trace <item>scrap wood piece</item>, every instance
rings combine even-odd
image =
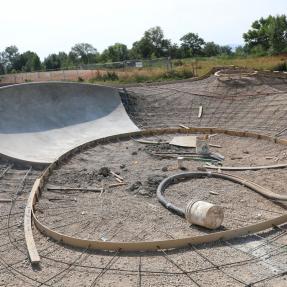
[[[182,124],[179,124],[179,127],[181,127],[185,129],[191,129],[189,127]]]
[[[48,197],[47,200],[52,201],[77,201],[76,198],[71,199],[67,198],[52,198]]]
[[[169,143],[169,144],[178,146],[187,147],[196,147],[196,142],[197,136],[177,136],[179,137],[174,137]],[[209,142],[209,146],[212,147],[218,148],[222,148],[222,146],[214,144],[210,144]]]
[[[83,188],[73,187],[57,186],[51,185],[47,185],[47,190],[56,191],[54,190],[67,191],[84,191],[101,192],[102,190],[102,188],[98,188],[86,187],[87,188],[81,187]]]
[[[163,154],[172,155],[197,155],[196,152],[175,152],[177,151],[173,152],[166,152],[163,151],[159,152],[155,152],[151,154],[160,155],[165,155]]]
[[[219,193],[218,192],[210,191],[209,192],[210,194],[215,195],[219,195]]]
[[[218,135],[219,134],[212,134],[208,135],[208,138],[211,138]]]
[[[218,163],[218,160],[210,157],[206,157],[199,155],[181,155],[183,156],[185,160],[189,160],[200,161],[207,162]],[[176,159],[178,158],[179,154],[166,154],[154,153],[151,155],[163,158],[167,158]]]
[[[235,171],[250,170],[268,169],[284,168],[287,167],[287,164],[276,164],[278,165],[274,165],[258,166],[244,166],[240,167],[222,166],[219,168],[222,170],[231,170]],[[204,167],[208,169],[218,169],[218,167],[213,165],[205,165]]]
[[[203,110],[203,107],[201,106],[199,106],[198,118],[201,118]]]
[[[119,175],[111,171],[110,171],[113,176],[117,178],[115,179],[118,179],[122,181],[124,180],[123,177],[122,177]]]
[[[0,203],[12,202],[12,199],[6,199],[0,198]]]
[[[209,142],[209,146],[212,147],[218,148],[222,148],[222,146],[214,144],[210,144]]]
[[[196,146],[196,136],[176,136],[178,137],[174,137],[169,143],[169,144],[177,146],[186,147],[190,147],[195,148]]]
[[[133,140],[139,143],[146,144],[156,144],[154,145],[161,144],[166,144],[169,142],[165,141],[155,141],[140,139],[133,139],[132,137]]]
[[[109,188],[117,187],[120,186],[127,185],[127,183],[121,182],[122,183],[111,184],[110,183]]]
[[[33,205],[34,207],[36,201],[36,197],[38,194],[41,184],[41,179],[39,178],[35,180],[35,181],[29,196],[26,206],[24,216],[24,231],[26,244],[30,260],[32,264],[39,264],[40,262],[40,257],[36,247],[32,231],[32,225]]]
[[[222,161],[226,158],[224,156],[218,153],[212,152],[210,154],[209,152],[209,157],[213,158],[220,161]]]

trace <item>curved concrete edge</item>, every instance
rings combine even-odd
[[[0,156],[1,160],[8,162],[12,162],[15,166],[24,167],[32,167],[37,170],[42,170],[42,169],[47,167],[51,163],[44,162],[40,162],[30,161],[24,160],[17,158],[1,153],[0,152]]]
[[[52,171],[72,155],[92,146],[114,140],[124,139],[128,139],[132,137],[159,135],[167,133],[181,133],[186,134],[198,132],[203,133],[219,133],[236,136],[247,137],[251,137],[259,139],[263,139],[282,144],[287,145],[287,140],[277,139],[269,136],[251,132],[231,130],[227,130],[219,128],[194,128],[188,130],[183,128],[176,128],[154,129],[122,134],[99,139],[86,143],[75,148],[62,155],[59,159],[52,163],[35,182],[33,187],[30,193],[25,212],[24,228],[25,232],[26,245],[31,262],[36,264],[40,262],[39,256],[33,236],[32,229],[32,218],[36,226],[42,233],[54,239],[75,247],[82,247],[94,249],[132,251],[142,251],[162,249],[178,248],[194,244],[201,244],[223,239],[228,239],[253,233],[287,222],[287,214],[266,221],[240,228],[226,231],[218,232],[206,235],[169,240],[144,242],[106,242],[81,239],[65,235],[52,230],[40,222],[34,213],[34,205],[38,201],[44,185]],[[259,185],[253,184],[255,190]],[[234,180],[238,181],[238,178]]]
[[[29,82],[9,84],[1,86],[0,85],[0,89],[7,89],[12,88],[15,86],[33,85],[44,85],[49,83],[54,84],[52,83],[61,84],[68,84],[83,85],[96,86],[100,87],[109,88],[113,89],[115,87],[99,84],[95,84],[83,82],[67,81],[42,81],[38,82]]]

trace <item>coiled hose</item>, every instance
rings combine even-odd
[[[157,189],[157,197],[160,203],[166,208],[172,212],[182,217],[185,217],[185,213],[184,209],[178,207],[172,203],[167,200],[164,195],[165,189],[170,185],[174,183],[178,180],[209,177],[218,178],[228,180],[237,183],[241,184],[270,199],[277,200],[287,200],[287,195],[285,194],[283,195],[277,194],[257,184],[250,181],[237,176],[232,175],[223,173],[211,172],[185,172],[170,176],[164,179],[159,185]]]

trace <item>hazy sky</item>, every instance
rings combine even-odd
[[[179,42],[179,38],[186,33],[191,32],[197,33],[207,41],[213,41],[219,44],[239,44],[243,42],[242,33],[248,30],[252,22],[262,16],[281,14],[287,13],[287,0],[147,0],[47,0],[0,0],[0,51],[12,44],[16,45],[22,53],[27,50],[35,51],[42,59],[50,53],[62,51],[68,52],[75,43],[84,42],[91,43],[100,52],[108,46],[117,42],[126,43],[130,49],[133,42],[139,39],[145,30],[157,25],[162,27],[166,37],[175,42]]]

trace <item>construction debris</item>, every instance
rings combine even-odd
[[[203,110],[203,107],[201,106],[199,106],[198,118],[201,118]]]
[[[0,203],[7,203],[8,201],[8,203],[13,201],[10,199],[0,199]]]
[[[110,172],[114,177],[122,182],[123,182],[123,177],[122,177],[119,175],[111,171]]]
[[[189,128],[190,130],[190,128],[182,124],[178,124],[180,125],[178,126],[188,130]]]
[[[184,164],[183,166],[184,157],[180,156],[178,157],[177,158],[178,169],[185,169]]]
[[[202,155],[208,155],[210,153],[209,149],[209,145],[207,140],[203,138],[199,137],[196,137],[196,153]]]
[[[47,185],[47,190],[54,191],[78,191],[89,192],[87,191],[96,192],[101,192],[102,190],[102,188],[95,187],[97,188],[91,187],[80,187],[82,188],[76,187],[69,187],[61,186]]]
[[[195,136],[176,136],[178,137],[174,137],[169,143],[169,144],[177,146],[186,147],[190,147],[195,148],[196,146],[197,137]]]
[[[127,183],[121,182],[123,183],[118,183],[109,185],[108,187],[111,188],[120,186],[127,185]]]
[[[146,144],[156,144],[154,145],[161,144],[166,144],[169,142],[165,141],[160,141],[162,140],[154,141],[149,140],[137,139],[132,139],[135,141],[139,143]]]

